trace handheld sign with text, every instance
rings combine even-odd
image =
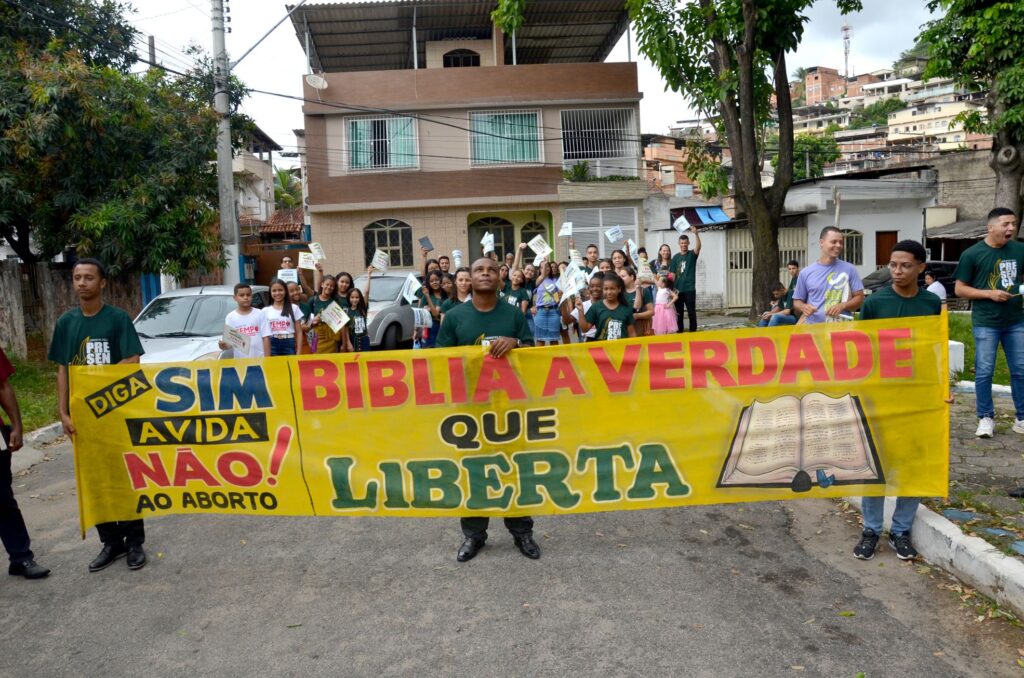
[[[494,235],[490,232],[486,232],[481,241],[481,245],[483,246],[483,254],[487,254],[495,251],[495,239]]]
[[[430,237],[421,237],[419,241],[420,246],[427,251],[433,251],[434,248],[429,238]]]
[[[577,285],[575,275],[573,277],[568,268],[560,274],[559,281],[559,287],[561,288],[563,295],[563,299],[567,299],[571,296],[579,294],[579,289]]]
[[[616,225],[605,232],[606,238],[613,244],[623,241],[625,238],[624,234],[620,226]]]
[[[285,283],[292,282],[299,283],[298,269],[280,269],[277,274],[278,279]]]
[[[390,264],[390,257],[388,253],[378,249],[374,253],[371,265],[377,270],[383,273],[387,272]]]
[[[301,269],[311,270],[315,269],[315,265],[316,259],[314,254],[306,252],[300,252],[298,266]]]
[[[533,264],[535,268],[539,268],[546,259],[547,258],[543,255],[538,254],[534,259]]]
[[[402,295],[409,304],[414,304],[417,300],[417,292],[423,287],[414,274],[410,273],[406,279],[402,289]]]
[[[581,267],[583,266],[583,259],[581,253],[577,250],[571,249],[569,250],[570,258],[570,263],[574,264]]]
[[[413,308],[414,318],[414,325],[416,329],[430,329],[433,325],[433,320],[429,309],[425,308]]]
[[[680,235],[690,229],[690,225],[685,218],[685,216],[681,216],[675,220],[672,225],[673,229],[677,231]]]
[[[558,236],[560,237],[573,236],[573,222],[564,222],[561,226]]]
[[[223,332],[223,341],[233,349],[242,353],[248,356],[250,349],[251,341],[250,337],[229,325],[225,324]]]
[[[546,257],[553,251],[547,243],[542,235],[538,235],[529,241],[528,246],[539,256]]]
[[[338,333],[348,323],[350,319],[348,315],[341,306],[332,301],[327,307],[322,310],[320,315],[321,321],[326,323],[330,327],[333,332]]]
[[[310,242],[308,246],[312,254],[317,261],[323,261],[327,259],[326,254],[321,244],[317,242]]]
[[[627,252],[634,265],[639,265],[639,248],[636,242],[631,238],[627,240],[626,248]]]

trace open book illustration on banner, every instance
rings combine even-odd
[[[796,492],[807,492],[815,484],[820,486],[885,483],[884,476],[870,428],[859,399],[849,394],[836,398],[815,391],[802,397],[783,396],[767,402],[756,401],[743,409],[717,487],[787,487]]]

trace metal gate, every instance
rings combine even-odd
[[[727,232],[726,242],[728,271],[726,281],[726,292],[728,307],[733,308],[745,308],[751,306],[752,269],[753,257],[752,239],[748,229],[732,229]],[[779,233],[780,263],[779,280],[788,286],[789,279],[785,264],[792,259],[798,260],[803,268],[807,263],[807,230],[803,228],[780,228]]]

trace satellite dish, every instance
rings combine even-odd
[[[305,77],[305,80],[309,86],[318,91],[324,90],[328,88],[328,81],[320,75],[314,74],[310,74]]]

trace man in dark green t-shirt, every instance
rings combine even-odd
[[[680,332],[684,331],[684,313],[688,316],[690,332],[696,332],[697,328],[696,303],[696,267],[701,248],[701,241],[697,226],[691,226],[690,230],[694,239],[692,250],[689,236],[685,234],[679,235],[679,252],[674,255],[671,261],[671,273],[674,279],[674,288],[679,293],[675,303],[675,307],[678,317],[678,327]]]
[[[1012,430],[1024,435],[1024,308],[1021,295],[1024,278],[1024,244],[1015,239],[1019,221],[1013,211],[1006,208],[995,208],[988,213],[986,237],[965,251],[961,256],[955,274],[955,295],[972,300],[972,318],[975,347],[975,379],[976,411],[979,421],[976,436],[990,439],[994,433],[994,404],[992,400],[992,383],[998,346],[1002,344],[1010,372],[1012,398],[1017,414]]]
[[[907,240],[897,243],[891,252],[889,266],[893,286],[880,289],[867,297],[860,311],[860,320],[867,320],[935,315],[941,314],[942,304],[939,298],[918,285],[918,278],[923,273],[927,256],[924,248],[919,242]],[[912,560],[918,555],[911,543],[910,533],[920,500],[915,497],[898,497],[889,533],[889,544],[900,560]],[[866,561],[873,557],[883,526],[884,497],[862,497],[863,528],[862,537],[854,549],[855,557]]]
[[[500,276],[497,263],[488,258],[480,258],[471,267],[472,295],[469,301],[453,308],[445,315],[436,342],[438,348],[459,346],[488,345],[490,355],[497,359],[504,358],[512,349],[525,345],[533,345],[533,340],[524,314],[517,307],[499,301]],[[457,561],[464,562],[472,559],[486,543],[489,517],[467,517],[460,520],[465,540],[458,550]],[[540,550],[533,538],[533,518],[526,516],[505,518],[503,523],[513,536],[516,545],[523,554],[532,559],[540,558]]]
[[[64,313],[57,321],[49,351],[49,360],[57,363],[58,405],[60,418],[66,435],[72,437],[77,434],[69,412],[69,367],[84,365],[104,365],[138,363],[143,349],[130,317],[122,310],[104,303],[101,295],[106,285],[106,271],[100,261],[83,257],[73,267],[73,282],[80,306]],[[101,552],[89,565],[89,572],[95,572],[104,569],[122,556],[127,556],[128,569],[139,569],[146,565],[147,558],[142,546],[145,539],[143,520],[102,523],[96,526],[103,545]]]

